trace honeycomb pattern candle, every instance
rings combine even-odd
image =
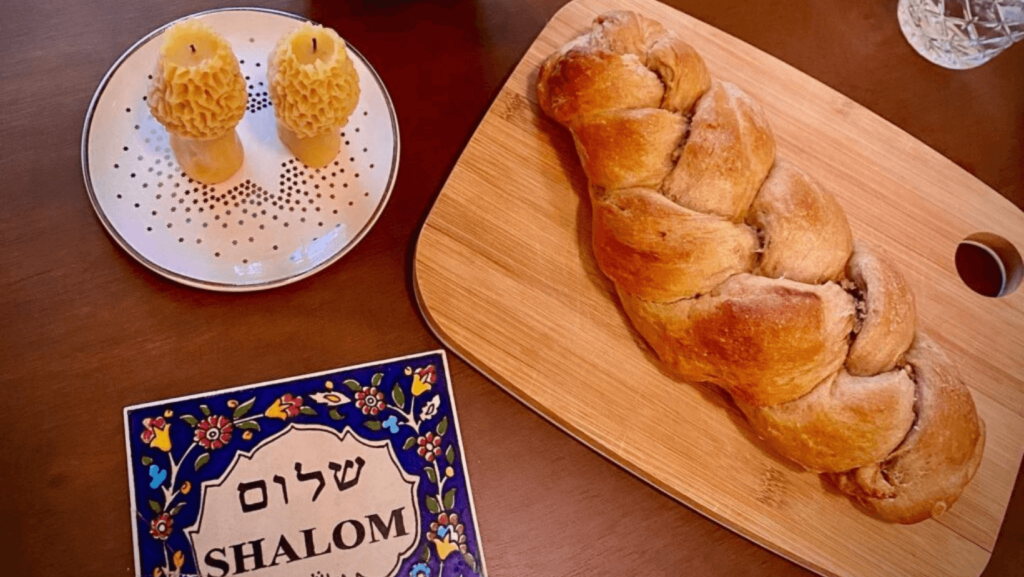
[[[177,24],[167,30],[147,99],[152,114],[168,131],[172,149],[184,172],[196,181],[212,184],[227,180],[242,166],[245,152],[235,130],[244,114],[247,98],[246,85],[237,59],[228,42],[208,26],[198,21],[188,20]]]
[[[270,54],[268,70],[269,91],[277,119],[278,134],[282,141],[295,156],[309,167],[320,168],[330,163],[340,151],[340,131],[355,108],[359,97],[358,75],[347,53],[344,41],[334,30],[306,23],[281,39]]]

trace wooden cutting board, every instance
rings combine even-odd
[[[1024,249],[1024,213],[949,160],[824,84],[736,39],[653,0],[577,0],[561,10],[539,36],[496,99],[454,169],[421,232],[415,260],[415,280],[424,316],[447,345],[521,400],[583,442],[689,506],[762,545],[809,568],[829,575],[977,575],[985,568],[1001,524],[1024,449],[1024,289],[998,300],[974,294],[956,275],[953,258],[957,243],[974,232],[996,233]],[[692,44],[705,58],[714,77],[735,83],[762,101],[777,137],[779,155],[795,161],[836,195],[848,213],[855,235],[887,248],[916,292],[921,327],[933,334],[958,362],[989,430],[983,466],[956,506],[942,517],[910,526],[890,525],[870,518],[813,474],[799,470],[763,448],[722,393],[677,382],[664,375],[624,317],[610,284],[597,270],[590,247],[590,213],[585,180],[568,132],[540,114],[534,93],[538,66],[546,56],[587,28],[595,15],[610,9],[632,9],[663,22]]]

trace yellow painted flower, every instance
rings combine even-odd
[[[442,512],[438,516],[437,520],[431,523],[426,538],[435,545],[435,549],[440,560],[444,561],[452,552],[459,551],[463,554],[467,553],[465,526],[459,522],[458,515],[454,513],[450,514]]]
[[[179,550],[174,553],[173,557],[173,561],[176,571],[180,571],[185,561],[185,557],[182,551]]]
[[[180,490],[182,494],[186,495],[190,492],[192,484],[189,481],[185,481],[182,485]]]
[[[454,475],[454,469],[450,466],[445,469],[445,476],[449,478],[453,477]]]
[[[275,400],[271,407],[265,412],[265,416],[282,420],[297,416],[300,412],[303,404],[302,396],[297,397],[287,393]]]
[[[170,452],[172,445],[170,437],[170,430],[171,424],[166,421],[163,417],[145,418],[142,423],[145,428],[141,436],[143,442],[152,448],[156,448],[165,452]]]
[[[329,390],[333,390],[334,386],[333,382],[329,381],[326,381],[325,386],[326,389]]]
[[[243,434],[242,436],[244,440],[248,441],[252,439],[253,437],[252,431],[248,430],[246,430]]]
[[[458,549],[457,545],[451,542],[449,536],[445,536],[443,541],[436,538],[433,541],[439,559],[444,560],[453,552]]]
[[[164,412],[164,417],[169,419],[173,417],[174,413],[172,410],[169,409]]]
[[[232,409],[237,408],[238,404],[237,400],[232,399],[227,402],[227,406]]]
[[[404,371],[406,375],[413,375],[413,381],[411,391],[414,396],[419,396],[431,389],[437,378],[436,369],[434,365],[429,365],[424,368],[414,369],[407,367]]]

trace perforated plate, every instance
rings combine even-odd
[[[274,110],[267,93],[266,70],[268,55],[280,37],[305,19],[294,15],[262,9],[221,9],[194,15],[223,35],[232,45],[248,85],[249,99],[246,113],[237,129],[245,151],[245,164],[230,180],[216,185],[203,185],[189,179],[180,169],[169,146],[167,131],[152,116],[145,101],[150,77],[156,65],[164,26],[139,41],[116,62],[99,86],[86,117],[82,148],[84,180],[97,214],[114,239],[136,259],[159,274],[191,286],[220,291],[252,291],[284,285],[309,276],[339,259],[365,236],[380,215],[390,195],[398,169],[399,135],[394,108],[383,83],[363,56],[350,45],[347,49],[358,73],[361,93],[358,105],[342,132],[342,150],[326,169],[310,169],[292,156],[277,136]]]

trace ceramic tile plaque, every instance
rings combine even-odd
[[[443,351],[125,408],[125,419],[136,573],[145,577],[221,577],[244,574],[254,577],[457,577],[483,574],[483,563],[456,413]]]

